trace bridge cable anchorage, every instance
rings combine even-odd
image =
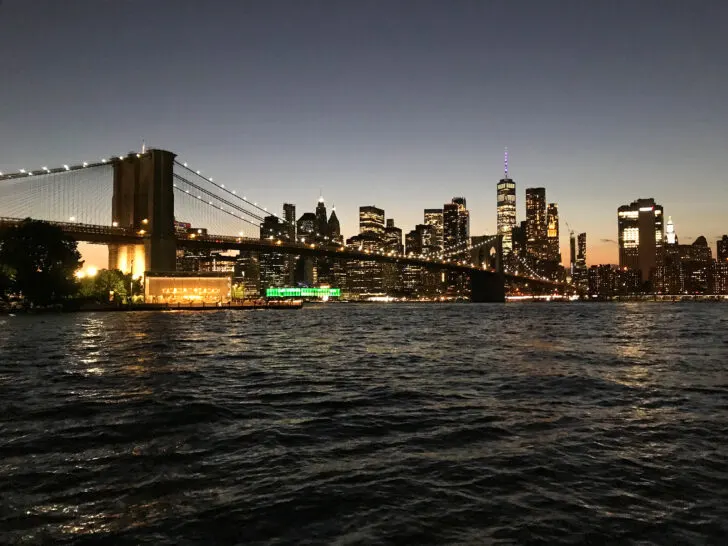
[[[222,184],[218,184],[212,180],[214,179],[203,176],[200,171],[194,170],[185,163],[175,160],[175,164],[181,168],[186,170],[194,175],[199,177],[231,196],[241,201],[243,201],[250,206],[267,215],[271,215],[271,214],[266,207],[262,207],[253,202],[251,202],[244,197],[239,196],[235,191],[231,191]],[[277,217],[283,225],[287,226],[291,223],[288,222],[277,213],[272,213],[272,215]]]

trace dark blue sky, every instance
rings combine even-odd
[[[509,146],[512,175],[518,185],[519,219],[523,218],[524,188],[543,185],[573,229],[588,232],[590,262],[616,262],[616,237],[616,207],[639,197],[655,197],[672,217],[682,242],[704,233],[712,241],[728,227],[728,1],[569,1],[225,0],[6,0],[0,4],[0,172],[93,159],[138,149],[143,137],[150,146],[171,149],[195,167],[277,210],[283,201],[296,202],[300,213],[314,207],[321,188],[328,204],[335,203],[346,235],[355,233],[358,205],[377,204],[406,231],[422,220],[422,208],[439,206],[455,195],[465,195],[471,210],[473,234],[495,231],[495,184],[502,174],[503,146]],[[562,246],[569,244],[562,222]]]

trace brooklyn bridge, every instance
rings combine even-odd
[[[461,274],[469,283],[470,299],[475,302],[496,302],[505,300],[506,286],[528,285],[544,292],[566,290],[566,285],[543,278],[532,270],[530,275],[518,274],[504,266],[502,246],[500,236],[479,237],[477,244],[466,244],[434,253],[408,254],[401,252],[353,248],[336,241],[317,242],[297,240],[286,237],[261,237],[261,224],[267,216],[276,216],[284,228],[288,222],[255,200],[237,192],[179,161],[175,153],[159,149],[150,149],[143,152],[105,158],[98,162],[40,168],[0,174],[0,226],[15,225],[27,217],[56,224],[75,241],[108,245],[109,268],[140,274],[172,272],[176,269],[178,250],[201,251],[229,251],[271,253],[301,256],[305,259],[324,258],[415,266],[423,270]],[[181,223],[201,228],[181,231],[177,228]]]

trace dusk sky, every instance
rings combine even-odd
[[[5,0],[0,2],[0,172],[94,160],[139,149],[144,137],[148,146],[176,151],[182,160],[277,211],[284,201],[296,203],[299,215],[314,208],[321,189],[328,205],[335,204],[345,237],[357,233],[358,205],[373,204],[382,207],[405,232],[422,222],[423,208],[440,206],[454,196],[465,195],[471,214],[471,235],[496,231],[496,182],[503,176],[503,147],[509,147],[511,176],[516,180],[519,221],[524,219],[524,188],[544,185],[548,200],[560,204],[563,252],[569,245],[565,219],[574,230],[588,232],[588,263],[617,263],[617,207],[640,197],[654,197],[674,220],[681,243],[705,234],[711,244],[728,229],[728,11],[727,1],[599,1],[333,0],[329,1],[131,0]]]

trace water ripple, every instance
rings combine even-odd
[[[0,318],[0,544],[62,544],[371,544],[727,544],[728,540],[728,311],[723,305],[599,304],[591,305],[335,305],[306,307],[298,312],[192,312],[66,315]]]

